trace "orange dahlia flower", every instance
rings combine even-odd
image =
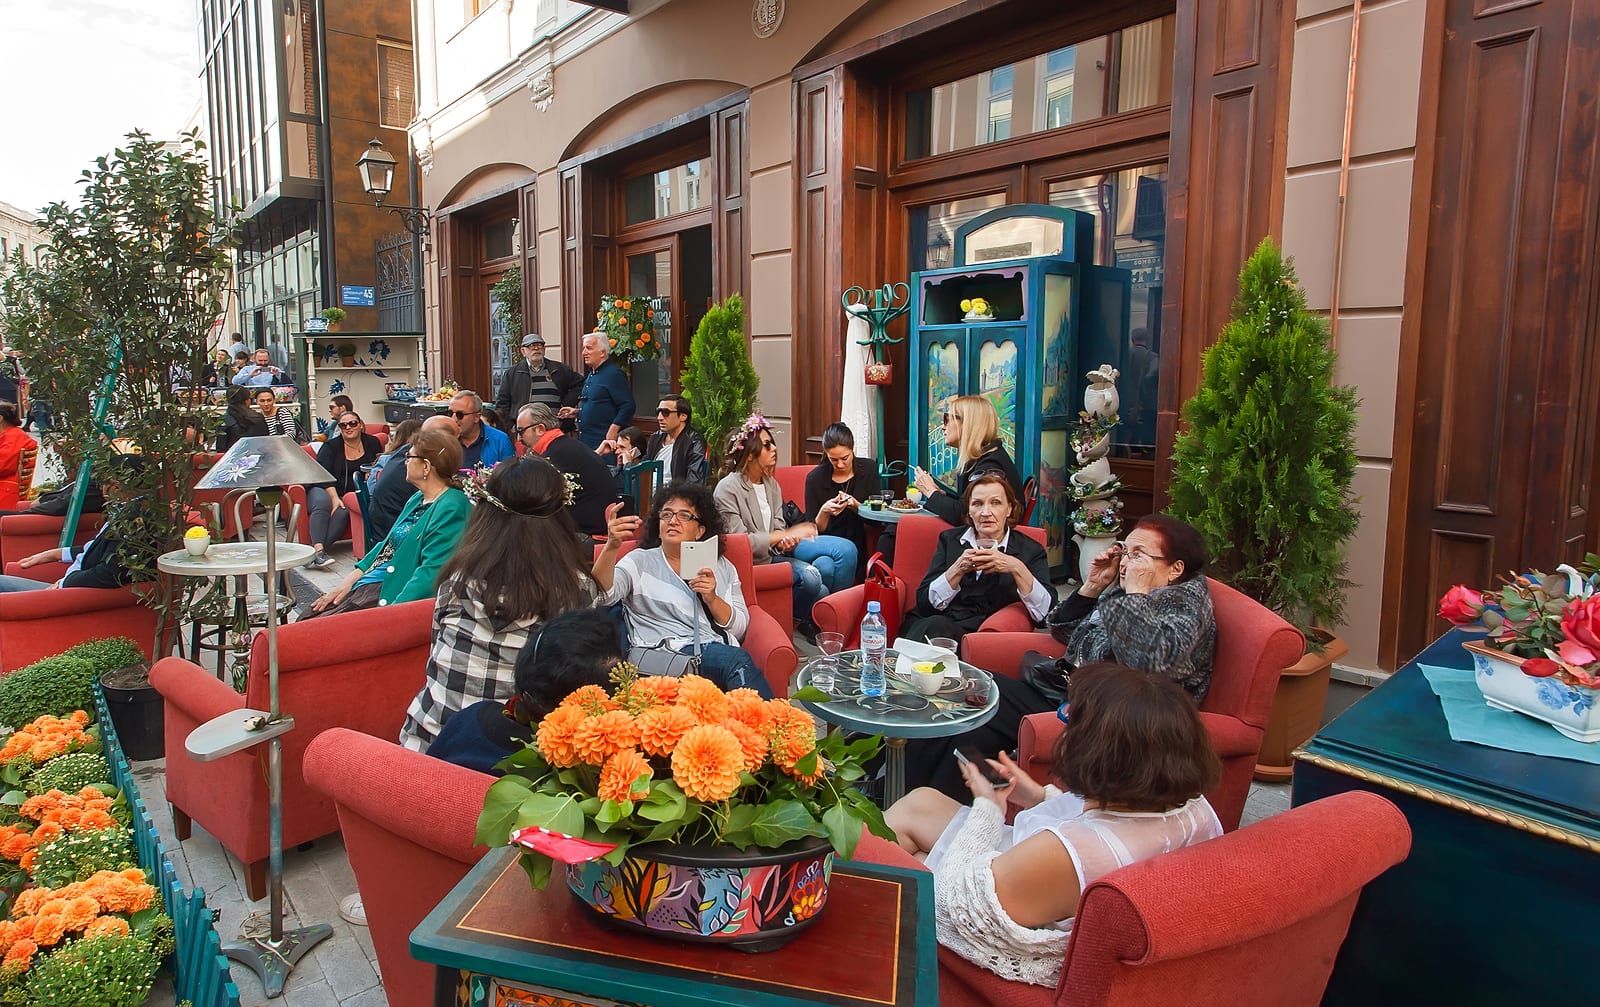
[[[573,735],[573,747],[580,760],[591,765],[600,765],[616,753],[636,747],[639,742],[639,729],[632,716],[619,709],[606,711],[596,716],[590,716],[576,726]]]
[[[634,682],[634,688],[636,692],[651,694],[659,703],[671,704],[676,703],[680,688],[680,683],[679,679],[667,676],[641,676]]]
[[[130,929],[128,922],[120,917],[112,916],[103,916],[94,920],[83,933],[85,937],[109,936],[116,937],[125,937],[129,935]]]
[[[691,711],[701,724],[717,724],[729,715],[730,703],[726,694],[710,680],[697,675],[686,675],[681,678],[677,704]]]
[[[4,959],[0,964],[0,969],[12,970],[16,973],[24,972],[29,968],[33,957],[38,950],[38,945],[35,941],[28,939],[22,939],[14,943],[7,952]]]
[[[62,917],[55,915],[41,915],[36,918],[32,940],[41,947],[52,947],[59,943],[66,931]]]
[[[759,732],[765,733],[770,729],[772,721],[764,700],[755,690],[747,688],[739,688],[728,693],[730,708],[730,717]]]
[[[595,715],[610,710],[620,709],[620,704],[613,700],[604,688],[595,684],[587,684],[569,694],[559,705],[562,707],[575,706],[583,710],[584,714]]]
[[[670,756],[685,734],[700,724],[692,712],[682,706],[657,706],[644,711],[636,719],[640,737],[640,747],[648,754],[658,756]]]
[[[673,753],[671,761],[674,780],[688,796],[706,803],[715,803],[727,800],[737,791],[744,757],[738,740],[731,731],[719,725],[701,725],[690,730],[683,738]]]
[[[607,759],[602,769],[596,794],[600,799],[620,802],[641,798],[649,793],[649,782],[653,777],[653,771],[649,763],[638,751],[631,749],[617,752]]]
[[[722,722],[721,726],[729,730],[739,742],[743,758],[742,770],[753,773],[765,762],[769,747],[767,738],[765,734],[730,716]]]
[[[557,708],[541,720],[536,735],[536,745],[543,756],[551,765],[560,768],[568,768],[578,764],[579,758],[573,745],[573,736],[577,726],[587,719],[583,710],[575,706]]]

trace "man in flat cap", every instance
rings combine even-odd
[[[504,374],[494,405],[503,423],[514,425],[516,416],[523,405],[534,402],[547,404],[563,420],[576,420],[584,378],[560,361],[547,359],[545,339],[534,331],[522,337],[520,351],[523,359],[509,368]]]

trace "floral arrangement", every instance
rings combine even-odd
[[[1116,497],[1105,501],[1094,502],[1099,506],[1084,506],[1073,514],[1072,521],[1074,533],[1086,537],[1094,537],[1118,534],[1122,527],[1122,502]]]
[[[650,360],[659,357],[661,348],[655,332],[654,321],[655,311],[648,305],[648,299],[607,294],[602,296],[600,309],[596,312],[597,330],[607,337],[610,357],[631,360]]]
[[[530,825],[611,847],[603,859],[620,865],[630,847],[645,842],[773,848],[804,837],[826,838],[840,856],[851,856],[864,825],[877,835],[893,838],[875,804],[850,784],[866,775],[862,764],[877,752],[881,739],[876,735],[847,742],[836,728],[819,741],[812,716],[785,700],[764,700],[751,688],[725,692],[703,676],[641,677],[633,665],[622,661],[612,673],[613,691],[592,684],[574,692],[539,722],[533,743],[500,764],[507,774],[489,788],[478,824],[477,839],[490,847],[506,843],[513,829]],[[547,884],[553,861],[543,854],[525,850],[521,863],[536,888]]]
[[[959,304],[960,308],[969,318],[987,318],[992,317],[994,313],[992,305],[984,298],[962,299]]]
[[[1485,645],[1521,659],[1521,671],[1532,677],[1554,677],[1570,685],[1600,690],[1600,573],[1600,555],[1587,554],[1578,569],[1563,563],[1553,575],[1537,572],[1507,577],[1498,592],[1481,592],[1462,585],[1452,586],[1440,600],[1438,615],[1457,626],[1480,625],[1488,631]]]
[[[129,826],[130,812],[124,796],[109,782],[110,770],[101,752],[98,729],[84,710],[62,717],[43,715],[12,733],[0,748],[0,780],[12,788],[0,798],[0,1004],[144,1003],[164,958],[173,952],[173,924],[147,874],[138,867]]]
[[[1074,453],[1081,456],[1094,447],[1120,423],[1120,416],[1114,412],[1108,415],[1093,415],[1080,410],[1078,424],[1074,427],[1070,437],[1070,445]]]

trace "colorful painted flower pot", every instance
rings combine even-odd
[[[1546,722],[1568,738],[1585,743],[1600,742],[1600,703],[1596,702],[1598,690],[1575,686],[1554,677],[1532,677],[1521,672],[1521,659],[1493,649],[1476,640],[1462,644],[1473,656],[1476,683],[1490,707],[1519,713]]]
[[[826,906],[833,854],[832,846],[824,839],[804,839],[773,849],[739,850],[733,847],[689,847],[655,842],[634,847],[619,866],[599,860],[567,866],[567,882],[573,893],[605,922],[625,929],[695,942],[727,944],[752,952],[775,950],[808,926]]]

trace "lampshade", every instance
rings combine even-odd
[[[254,489],[295,485],[332,485],[337,480],[291,438],[283,436],[252,436],[242,438],[233,444],[217,463],[194,486],[200,490]]]

